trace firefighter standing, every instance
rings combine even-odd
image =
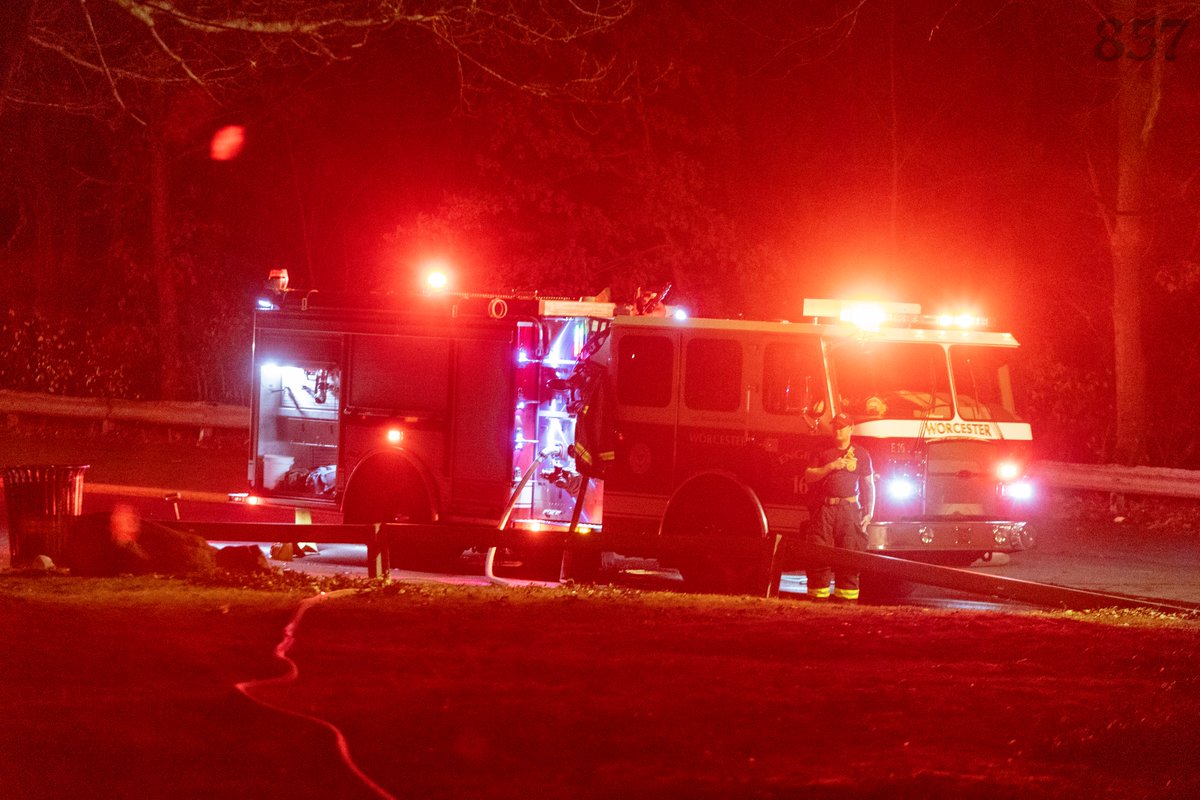
[[[811,543],[840,547],[854,551],[865,551],[867,543],[866,528],[873,515],[875,497],[873,469],[869,453],[851,444],[852,422],[846,414],[840,413],[833,418],[832,425],[836,446],[820,451],[818,466],[807,468],[804,482],[815,485],[821,503],[806,539]],[[827,565],[807,568],[807,594],[810,599],[822,600],[830,598],[830,584],[835,572]],[[834,598],[845,601],[857,601],[859,594],[859,573],[842,567],[836,571]]]

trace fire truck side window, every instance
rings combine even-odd
[[[738,340],[697,338],[689,341],[686,348],[684,400],[687,407],[694,410],[715,411],[736,411],[741,405],[742,371],[742,346]]]
[[[672,343],[669,338],[658,336],[629,335],[622,338],[619,345],[617,372],[618,401],[625,405],[656,407],[665,407],[670,404],[673,367]]]
[[[763,406],[765,411],[772,414],[799,415],[806,409],[816,408],[825,398],[825,379],[819,342],[814,340],[797,343],[775,343],[766,345],[764,352],[763,381]]]

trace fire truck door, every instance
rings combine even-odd
[[[606,525],[610,513],[644,519],[651,528],[656,530],[662,507],[650,508],[656,502],[649,497],[669,495],[674,469],[679,360],[679,332],[651,329],[646,331],[618,330],[612,335],[610,377],[614,381],[616,408],[620,437],[615,460],[605,479],[605,505]]]
[[[748,406],[751,384],[747,371],[744,343],[740,339],[709,332],[696,331],[684,337],[682,344],[682,369],[678,410],[678,434],[674,484],[678,485],[697,473],[717,470],[742,475],[746,473],[748,449],[752,439],[748,426]]]
[[[488,517],[500,515],[507,500],[512,480],[514,448],[515,360],[513,339],[479,340],[458,343],[454,360],[454,386],[451,440],[451,474],[450,509],[457,514]]]

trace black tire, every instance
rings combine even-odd
[[[372,524],[394,522],[427,523],[434,521],[435,513],[424,480],[416,467],[402,458],[387,456],[362,463],[352,476],[342,501],[343,521],[347,524]],[[393,567],[434,572],[454,572],[461,562],[463,548],[453,545],[426,544],[392,551],[390,560]]]
[[[587,584],[594,584],[598,580],[602,567],[602,554],[600,550],[592,550],[568,550],[564,555],[562,573],[565,578],[576,583]]]
[[[710,537],[715,540],[726,537],[751,539],[749,551],[733,554],[720,552],[716,546],[704,547],[678,555],[673,564],[680,572],[688,591],[708,593],[766,595],[770,579],[770,562],[764,557],[766,533],[761,514],[747,489],[722,476],[706,475],[692,480],[675,495],[663,520],[661,531],[664,537]],[[753,542],[763,544],[762,548],[754,549]]]

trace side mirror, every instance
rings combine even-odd
[[[802,416],[810,431],[815,431],[825,410],[825,401],[819,398],[816,403],[801,410]]]

